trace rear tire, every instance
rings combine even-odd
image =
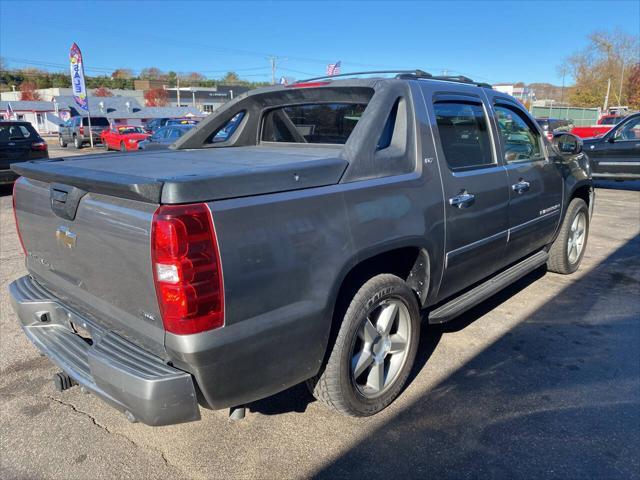
[[[61,135],[59,137],[59,143],[60,147],[65,148],[67,147],[67,142],[64,141]]]
[[[307,381],[307,385],[315,397],[343,415],[361,417],[373,415],[387,407],[401,392],[413,365],[419,341],[420,329],[420,312],[414,293],[402,279],[390,274],[382,274],[372,278],[361,287],[352,299],[342,320],[338,334],[325,366],[317,376]]]
[[[558,235],[551,247],[549,251],[549,258],[547,262],[547,266],[550,271],[561,274],[570,274],[575,272],[579,267],[585,251],[587,243],[589,228],[589,213],[587,205],[584,200],[575,197],[570,203]]]
[[[77,149],[81,149],[82,147],[82,143],[75,134],[73,138],[74,147]]]

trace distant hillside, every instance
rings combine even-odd
[[[538,100],[545,100],[549,99],[558,102],[562,101],[567,102],[570,94],[574,87],[570,86],[565,86],[563,96],[562,87],[553,85],[548,83],[533,83],[528,85],[535,93],[535,98]]]

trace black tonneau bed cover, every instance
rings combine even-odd
[[[37,180],[74,186],[84,190],[153,203],[173,204],[206,201],[301,189],[338,183],[349,162],[339,157],[342,148],[309,145],[297,146],[260,145],[247,147],[212,148],[192,150],[170,150],[158,152],[137,152],[122,154],[89,155],[80,157],[27,162],[12,165],[12,169],[20,175]]]

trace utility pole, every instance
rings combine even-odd
[[[180,104],[180,77],[178,73],[176,76],[177,100],[177,105],[179,108]]]
[[[608,113],[607,108],[608,110],[608,105],[610,90],[611,84],[611,80],[609,77],[608,82],[607,91],[604,103],[603,114],[607,115],[606,114]]]
[[[623,84],[624,74],[625,63],[623,59],[622,64],[622,66],[620,84],[619,90],[618,101],[619,106],[623,106],[622,97]]]
[[[276,73],[277,63],[279,60],[284,61],[286,61],[286,58],[283,58],[275,56],[271,56],[267,57],[270,62],[271,66],[272,78],[272,85],[275,85],[276,81]]]

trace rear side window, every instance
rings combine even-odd
[[[494,163],[487,119],[482,105],[470,102],[435,102],[434,107],[438,131],[443,151],[448,165],[453,170],[490,165]]]
[[[180,130],[177,128],[171,128],[168,133],[166,137],[166,138],[171,139],[176,139],[180,137],[181,135]]]
[[[275,142],[328,144],[345,144],[367,106],[365,103],[323,103],[321,104],[309,104],[288,106],[272,109],[263,118],[262,141]]]
[[[497,117],[499,130],[504,152],[505,161],[510,162],[518,162],[539,160],[544,158],[541,149],[540,136],[535,128],[525,119],[524,114],[520,112],[515,108],[499,105],[495,109]]]

